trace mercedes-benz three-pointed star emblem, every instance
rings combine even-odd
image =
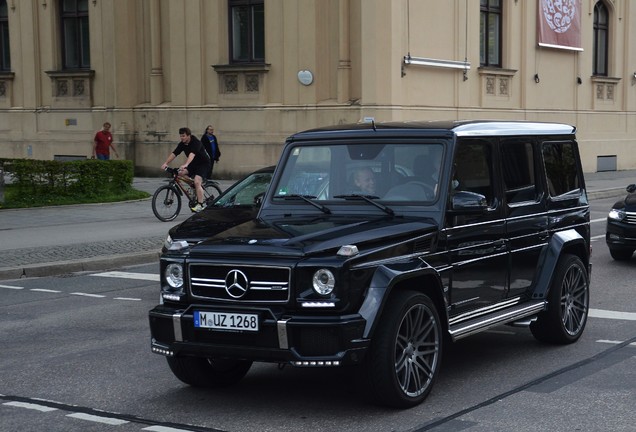
[[[225,289],[228,295],[233,298],[238,299],[244,296],[247,292],[249,288],[249,282],[247,276],[243,272],[239,270],[233,269],[227,273],[225,280]]]

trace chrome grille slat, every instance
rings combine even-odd
[[[636,212],[626,212],[625,222],[629,224],[636,224]]]
[[[191,263],[189,267],[190,283],[190,292],[194,298],[246,303],[271,302],[287,302],[289,298],[289,293],[291,269],[287,267],[243,266],[220,265],[199,263]],[[246,293],[239,299],[230,296],[226,290],[225,281],[228,273],[233,270],[238,270],[246,275],[249,283]]]

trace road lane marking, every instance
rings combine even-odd
[[[605,340],[598,340],[595,342],[600,343],[611,344],[615,345],[623,343],[624,341]],[[631,343],[627,346],[632,346],[636,347],[636,342],[632,343]]]
[[[159,281],[159,274],[137,273],[132,272],[110,271],[112,272],[107,272],[91,274],[91,276],[107,277],[116,278],[134,279],[138,280]]]
[[[120,425],[124,424],[129,423],[128,421],[114,418],[98,416],[82,413],[73,413],[66,416],[70,417],[94,422],[107,424],[112,425]]]
[[[604,238],[607,236],[604,234],[601,235],[593,236],[589,239],[592,241],[594,241],[598,239]]]
[[[2,288],[16,290],[20,290],[24,289],[24,287],[20,287],[5,285],[0,285],[0,288]]]
[[[119,297],[115,297],[114,300],[131,301],[140,301],[143,299],[139,298],[135,298]]]
[[[75,292],[68,294],[70,295],[83,296],[87,297],[100,298],[104,298],[107,296],[97,294],[93,294],[77,292]]]
[[[9,402],[3,403],[3,405],[12,406],[16,407],[29,409],[38,411],[43,412],[48,412],[57,410],[57,408],[54,408],[46,406],[30,403],[14,401],[13,402]]]
[[[160,426],[151,426],[149,427],[148,427],[141,429],[145,431],[158,432],[189,432],[189,430],[183,429],[179,429],[170,427]]]
[[[606,310],[596,309],[589,309],[588,314],[589,317],[598,318],[614,319],[619,320],[636,321],[636,313],[632,312],[623,312]]]
[[[607,219],[607,217],[603,218],[602,218],[590,220],[591,223],[599,222],[603,221],[606,221]]]
[[[30,291],[40,292],[55,293],[62,293],[62,291],[57,290],[43,289],[39,289],[35,288],[37,289],[30,289]]]

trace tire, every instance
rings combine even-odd
[[[377,329],[364,365],[364,383],[368,388],[370,396],[379,404],[398,408],[408,408],[418,405],[428,396],[439,373],[442,351],[442,328],[437,310],[429,297],[423,294],[410,291],[398,291],[390,298]]]
[[[175,376],[183,382],[194,387],[216,388],[230,386],[240,381],[247,373],[252,365],[252,361],[241,360],[189,357],[179,357],[175,358],[167,358],[168,365]]]
[[[158,188],[155,192],[152,199],[152,209],[155,216],[161,221],[166,222],[174,220],[179,214],[181,207],[181,197],[177,190],[169,185],[165,185]]]
[[[619,249],[614,249],[610,248],[609,250],[611,255],[613,259],[619,261],[623,261],[630,260],[632,256],[634,251],[633,250]]]
[[[538,320],[531,324],[530,329],[536,339],[543,342],[558,344],[568,344],[577,341],[582,334],[587,321],[589,305],[589,280],[585,266],[577,256],[566,254],[560,258],[548,295],[548,308],[538,316]]]

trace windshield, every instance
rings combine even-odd
[[[235,185],[219,197],[217,199],[213,205],[219,207],[224,207],[244,205],[255,205],[257,199],[263,195],[271,181],[272,173],[253,173]]]
[[[370,204],[368,200],[390,202],[431,202],[437,198],[439,177],[443,150],[443,144],[437,140],[414,143],[357,143],[297,146],[292,149],[284,165],[279,181],[274,188],[274,200],[282,200],[290,196],[303,196],[315,201],[354,202]]]

